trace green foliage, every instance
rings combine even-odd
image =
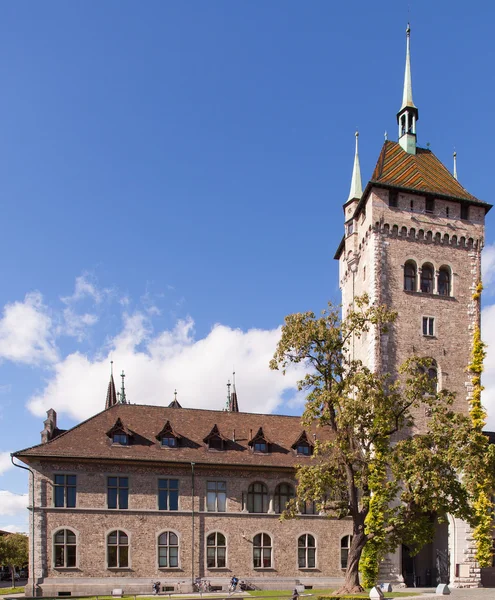
[[[351,517],[353,533],[344,588],[346,592],[359,591],[358,562],[366,584],[376,583],[379,563],[385,553],[405,542],[415,552],[432,539],[435,516],[440,518],[449,513],[477,526],[476,511],[472,502],[474,489],[458,478],[458,473],[469,473],[476,478],[486,472],[486,440],[479,427],[481,416],[464,415],[452,411],[454,395],[445,390],[438,391],[427,373],[432,359],[413,356],[401,366],[398,376],[373,372],[351,356],[352,341],[367,333],[377,338],[389,329],[393,331],[396,314],[384,306],[370,306],[368,297],[354,298],[354,308],[341,321],[339,309],[330,305],[319,318],[312,312],[294,314],[286,317],[281,338],[269,367],[285,371],[293,364],[304,364],[307,374],[298,384],[299,389],[308,392],[303,421],[306,426],[315,423],[329,432],[316,443],[312,462],[297,468],[297,498],[285,513],[284,518],[296,516],[299,502],[315,501],[318,509],[335,518]],[[473,360],[473,369],[482,363],[484,349],[477,348]],[[415,424],[421,415],[421,425]]]
[[[15,586],[14,577],[14,569],[24,567],[28,562],[28,540],[27,536],[17,533],[0,537],[0,563],[9,566],[12,574],[12,585]]]
[[[24,593],[25,589],[24,587],[14,587],[12,588],[0,588],[0,596],[5,595],[15,594],[19,594]]]

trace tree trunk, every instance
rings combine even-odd
[[[345,594],[351,594],[363,592],[364,588],[360,585],[359,578],[359,563],[362,552],[366,542],[366,537],[364,533],[361,532],[353,535],[352,541],[349,550],[344,584],[334,595]]]

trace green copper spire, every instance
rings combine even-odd
[[[119,403],[123,404],[127,404],[128,403],[126,397],[125,387],[124,383],[125,375],[124,371],[122,369],[121,377],[122,379],[121,390],[118,394],[119,399]]]

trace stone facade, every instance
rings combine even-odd
[[[329,519],[322,515],[302,515],[297,519],[282,522],[274,510],[273,498],[279,482],[294,485],[293,470],[246,470],[241,472],[228,468],[212,468],[206,465],[195,465],[194,487],[191,467],[130,465],[126,464],[102,465],[77,462],[46,461],[31,465],[35,469],[35,579],[39,595],[48,595],[69,592],[73,594],[109,594],[113,588],[122,588],[127,593],[146,593],[151,591],[151,581],[159,580],[164,588],[190,590],[192,580],[199,575],[225,590],[233,574],[262,588],[290,587],[299,582],[304,585],[318,587],[340,584],[343,574],[340,562],[341,539],[353,531],[349,520]],[[75,567],[55,567],[54,535],[64,528],[74,532],[77,540],[77,557]],[[107,535],[114,530],[126,532],[129,542],[129,564],[125,569],[109,568],[107,558]],[[75,508],[58,508],[54,506],[54,475],[59,473],[77,475],[77,500]],[[115,510],[107,509],[107,479],[109,475],[126,476],[129,482],[129,509]],[[166,530],[177,534],[179,542],[178,568],[159,568],[158,563],[158,536]],[[179,480],[179,505],[176,511],[157,510],[157,484],[160,476]],[[226,567],[208,569],[206,561],[206,537],[213,532],[221,532],[226,538]],[[246,498],[248,487],[251,482],[264,482],[270,498],[268,514],[247,513]],[[208,512],[205,502],[207,481],[225,481],[227,485],[226,512]],[[253,537],[260,532],[270,534],[272,546],[271,568],[255,568],[253,564]],[[316,564],[314,568],[300,568],[298,564],[298,538],[304,534],[312,534],[316,543]],[[26,589],[30,591],[33,582],[29,581]]]

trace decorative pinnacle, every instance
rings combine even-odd
[[[121,375],[122,381],[121,390],[118,394],[119,398],[119,403],[124,404],[128,403],[127,402],[125,388],[124,382],[125,376],[123,369]]]
[[[453,155],[454,167],[453,171],[453,175],[456,180],[458,180],[457,171],[457,154],[455,150],[454,149]]]
[[[359,133],[360,132],[356,131],[355,136],[355,154],[353,170],[349,195],[348,200],[349,201],[353,199],[360,199],[362,195],[362,187],[360,167],[359,158],[358,147]]]
[[[408,22],[406,30],[406,60],[404,80],[403,97],[402,103],[401,110],[408,107],[416,108],[413,101],[412,90],[411,66],[410,61],[410,26]]]

